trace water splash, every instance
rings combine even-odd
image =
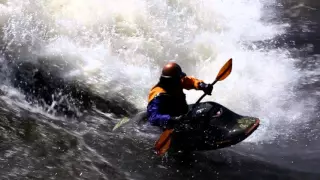
[[[279,135],[286,135],[292,133],[293,129],[287,125],[295,127],[299,125],[301,116],[308,111],[303,102],[296,102],[295,88],[301,75],[294,64],[296,60],[290,57],[289,51],[285,49],[265,47],[257,47],[254,42],[268,40],[285,33],[284,26],[268,23],[261,20],[263,13],[262,9],[267,2],[263,1],[218,1],[212,0],[190,1],[181,1],[177,0],[163,1],[159,0],[129,1],[94,0],[89,2],[82,0],[53,0],[49,1],[31,0],[22,1],[10,0],[0,7],[5,10],[1,16],[1,20],[4,32],[3,40],[6,45],[6,53],[13,54],[14,61],[31,61],[36,63],[40,58],[46,61],[47,68],[60,68],[63,77],[78,80],[99,94],[119,92],[123,94],[139,108],[145,108],[146,104],[148,91],[157,80],[162,66],[169,60],[174,60],[181,64],[187,74],[196,76],[210,83],[225,61],[231,57],[234,59],[233,71],[229,78],[214,87],[214,95],[204,99],[214,100],[240,113],[259,117],[262,121],[262,127],[250,141],[272,140]],[[188,91],[188,102],[192,103],[200,96],[200,92]]]

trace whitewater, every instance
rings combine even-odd
[[[306,55],[316,44],[302,48],[287,46],[286,38],[293,26],[290,21],[281,20],[280,10],[294,11],[294,6],[288,6],[287,2],[272,0],[191,0],[187,1],[173,0],[34,0],[2,0],[0,6],[1,44],[1,104],[1,142],[3,146],[0,150],[1,179],[149,179],[154,176],[158,179],[204,179],[208,177],[223,179],[245,177],[244,173],[250,173],[262,179],[279,176],[279,178],[320,177],[315,167],[319,164],[319,109],[319,84],[320,70],[319,57],[315,51],[312,55]],[[179,63],[185,72],[209,83],[213,81],[219,70],[229,58],[233,58],[233,71],[227,79],[214,85],[213,96],[207,96],[201,101],[215,101],[240,114],[259,117],[261,121],[259,129],[241,144],[219,151],[194,154],[189,160],[167,160],[156,158],[149,149],[153,142],[147,142],[134,138],[132,134],[116,134],[110,130],[124,116],[132,116],[137,112],[146,108],[149,90],[158,81],[162,66],[171,60]],[[203,93],[191,90],[186,92],[188,103],[194,103]],[[70,118],[58,112],[56,107],[61,104],[64,113],[66,109],[75,115]],[[88,95],[92,108],[87,108],[85,100]],[[43,87],[49,87],[53,90],[39,89],[40,79]],[[310,11],[319,11],[316,5]],[[35,74],[42,77],[35,80]],[[305,32],[312,31],[305,27]],[[82,89],[79,96],[77,89]]]

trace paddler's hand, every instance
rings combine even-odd
[[[201,82],[199,85],[199,89],[204,91],[204,93],[208,94],[206,95],[211,95],[213,88],[214,87],[210,84],[208,84]]]

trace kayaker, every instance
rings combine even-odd
[[[188,111],[188,105],[186,101],[186,96],[183,91],[183,89],[190,90],[190,89],[201,90],[205,92],[206,94],[211,95],[212,90],[213,86],[191,76],[187,76],[182,70],[180,66],[176,63],[170,62],[163,67],[161,75],[159,81],[150,91],[148,99],[148,104],[147,109],[148,119],[151,125],[155,126],[159,126],[164,128],[178,124],[184,119],[186,119],[185,115]]]

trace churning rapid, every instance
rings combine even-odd
[[[0,114],[1,120],[0,151],[1,179],[148,179],[205,179],[209,177],[223,179],[252,176],[257,176],[261,179],[279,178],[295,179],[320,177],[318,169],[320,160],[319,122],[319,105],[320,93],[319,84],[320,70],[319,57],[312,49],[318,45],[306,41],[303,47],[292,45],[296,37],[301,38],[300,34],[312,32],[305,20],[297,25],[283,17],[296,18],[293,13],[314,13],[319,11],[319,5],[315,2],[311,8],[302,4],[311,2],[284,2],[265,0],[193,0],[187,1],[171,0],[8,0],[2,0],[0,5],[1,41],[1,85]],[[260,117],[261,125],[255,133],[239,145],[219,151],[196,153],[191,157],[162,159],[153,155],[150,149],[153,143],[136,136],[137,132],[115,133],[111,131],[114,125],[124,117],[129,117],[146,108],[148,91],[158,81],[161,68],[166,62],[174,60],[180,64],[186,73],[209,82],[213,81],[220,68],[229,58],[233,58],[233,69],[229,78],[215,85],[212,96],[207,96],[204,100],[215,101],[240,114]],[[195,91],[186,91],[188,103],[193,103],[203,94]],[[292,27],[298,27],[301,31],[294,31]]]

